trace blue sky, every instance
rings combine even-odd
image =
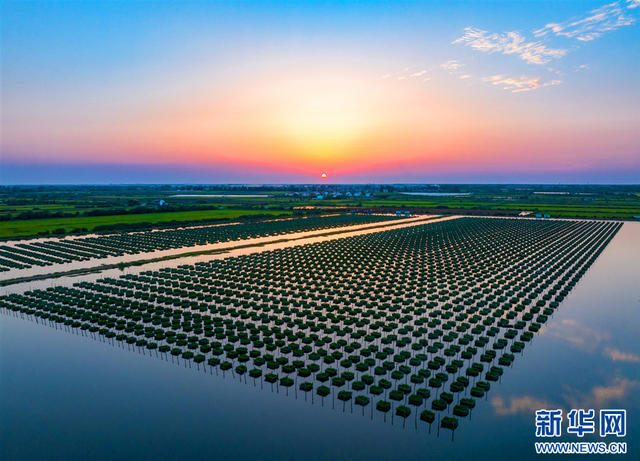
[[[569,2],[177,2],[2,2],[2,183],[241,182],[315,182],[323,171],[335,182],[572,182],[636,183],[640,169],[640,61],[639,2],[622,0],[614,2],[575,1]]]

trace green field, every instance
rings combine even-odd
[[[115,224],[148,222],[153,223],[171,221],[182,221],[210,219],[234,219],[244,215],[275,214],[273,215],[291,214],[291,211],[259,210],[226,210],[194,211],[166,213],[154,213],[108,216],[68,218],[37,219],[20,221],[20,220],[0,222],[0,238],[15,237],[34,235],[40,232],[52,231],[56,229],[63,228],[68,232],[75,228],[85,228],[91,231],[97,226]]]
[[[58,203],[56,204],[19,205],[12,205],[0,204],[0,215],[9,215],[14,219],[21,213],[31,211],[48,211],[52,213],[60,212],[65,213],[74,213],[78,212],[82,213],[99,209],[101,207],[84,204],[82,205],[71,203]]]
[[[554,217],[573,218],[571,217],[606,219],[630,219],[634,216],[640,215],[640,202],[636,198],[622,197],[605,197],[586,201],[582,198],[566,197],[528,197],[524,199],[511,199],[504,197],[473,195],[466,197],[446,197],[428,198],[405,196],[399,196],[395,194],[382,201],[378,196],[366,199],[335,199],[311,201],[307,200],[296,203],[295,206],[337,206],[350,208],[389,207],[391,212],[395,209],[412,208],[434,208],[466,210],[497,210],[528,211],[534,214],[549,214]]]
[[[68,233],[78,229],[93,230],[95,226],[152,223],[171,221],[196,221],[204,219],[235,218],[242,215],[297,213],[302,209],[342,211],[372,208],[391,212],[406,209],[436,213],[475,214],[503,214],[516,215],[522,212],[545,215],[555,218],[609,219],[635,220],[640,214],[640,200],[637,186],[629,185],[608,186],[482,185],[439,185],[436,193],[455,194],[459,195],[412,195],[404,193],[429,188],[425,186],[383,185],[350,186],[346,185],[310,185],[278,187],[272,186],[251,187],[214,185],[209,186],[169,185],[152,186],[134,185],[128,186],[48,186],[0,187],[0,238],[22,237],[63,228]],[[153,199],[165,199],[166,205],[159,208],[153,208]],[[315,195],[323,195],[324,199],[314,200]],[[256,194],[268,197],[250,197]],[[228,194],[235,197],[215,196]],[[304,211],[311,214],[319,212]]]

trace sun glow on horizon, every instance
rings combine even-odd
[[[378,98],[374,89],[360,81],[333,79],[324,80],[310,79],[306,80],[281,82],[271,91],[263,93],[269,101],[265,108],[269,137],[273,139],[289,162],[298,163],[314,169],[319,166],[335,166],[347,159],[359,156],[359,146],[367,141],[384,123],[379,112],[372,110]]]
[[[317,175],[317,171],[331,171],[337,175],[385,163],[391,151],[394,155],[394,160],[414,158],[420,154],[429,156],[430,145],[438,143],[451,132],[444,125],[451,127],[451,111],[436,98],[419,94],[413,89],[390,85],[386,82],[360,75],[341,76],[327,71],[327,75],[274,79],[238,95],[218,114],[224,114],[224,118],[217,118],[210,123],[211,127],[225,125],[224,134],[216,141],[224,143],[238,160],[253,161],[258,158],[268,158],[269,163],[279,167],[294,168],[311,176]],[[208,143],[200,149],[202,159],[210,158]],[[193,138],[202,138],[204,134],[195,132]]]

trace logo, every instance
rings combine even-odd
[[[552,410],[547,410],[543,409],[543,410],[536,411],[536,437],[558,437],[561,435],[562,417],[562,409]]]
[[[573,409],[567,413],[568,426],[566,432],[582,437],[586,434],[595,434],[596,421],[599,421],[599,437],[606,437],[610,435],[620,437],[626,437],[626,410],[614,409],[603,409],[599,411],[599,419],[596,419],[596,412],[592,409],[587,410],[581,409]],[[538,454],[552,453],[559,454],[627,454],[627,442],[552,442],[535,442],[535,449]],[[536,437],[560,437],[562,433],[563,412],[561,409],[553,410],[542,409],[537,411],[535,419]]]
[[[574,433],[581,437],[586,433],[595,433],[595,422],[593,421],[595,413],[594,410],[585,411],[581,409],[577,410],[573,409],[567,415],[570,422],[567,432],[570,433]]]
[[[601,409],[599,415],[599,433],[601,437],[605,437],[609,435],[614,435],[618,437],[622,437],[626,436],[626,410],[615,409]],[[558,437],[562,435],[562,422],[563,418],[561,409],[553,410],[542,409],[537,411],[535,420],[536,430],[536,437]],[[574,434],[582,438],[585,433],[595,433],[595,411],[592,409],[587,410],[579,409],[572,409],[567,415],[568,422],[567,433]]]
[[[600,436],[604,437],[608,435],[615,435],[619,437],[624,437],[626,434],[626,410],[600,410]]]

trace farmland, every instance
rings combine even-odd
[[[236,210],[209,210],[205,211],[193,211],[170,213],[160,213],[136,214],[109,216],[97,216],[70,218],[60,218],[4,221],[0,225],[0,238],[27,236],[32,236],[41,233],[50,233],[58,229],[65,229],[63,233],[70,232],[74,229],[83,229],[87,232],[91,232],[97,226],[120,224],[131,224],[148,223],[155,224],[163,222],[168,223],[172,221],[228,220],[248,215],[289,215],[290,211],[280,211],[254,210],[250,211]]]
[[[0,239],[28,237],[54,232],[59,234],[91,232],[97,227],[105,226],[125,230],[135,230],[137,226],[170,226],[172,221],[182,224],[204,220],[230,220],[245,216],[253,216],[293,214],[304,215],[375,209],[382,212],[394,212],[400,208],[423,214],[516,215],[524,213],[570,218],[634,220],[634,216],[640,216],[640,197],[636,186],[535,186],[445,185],[439,186],[305,185],[256,187],[230,186],[100,186],[0,187]],[[436,194],[432,195],[411,195],[420,193]]]

